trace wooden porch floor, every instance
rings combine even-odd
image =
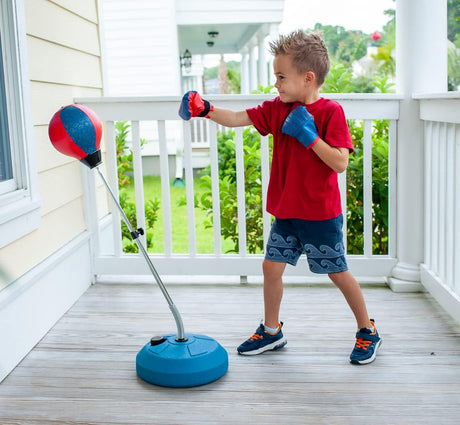
[[[282,313],[288,345],[278,352],[249,357],[238,356],[234,348],[254,331],[262,314],[262,286],[170,285],[168,289],[183,317],[186,332],[206,334],[218,340],[229,351],[229,370],[223,378],[208,385],[187,389],[162,388],[145,383],[135,375],[135,355],[153,334],[175,333],[175,325],[168,307],[156,285],[97,284],[93,285],[22,362],[0,385],[0,421],[1,425],[20,424],[40,425],[83,424],[316,424],[338,425],[369,423],[376,425],[458,425],[460,420],[460,329],[427,294],[397,294],[382,286],[363,286],[369,309],[375,317],[383,343],[376,361],[368,366],[353,366],[347,361],[354,342],[355,323],[339,291],[331,286],[286,285]]]

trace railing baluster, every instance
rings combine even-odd
[[[438,271],[439,269],[439,259],[438,255],[439,241],[439,179],[439,147],[436,143],[431,143],[432,172],[432,176],[434,184],[433,187],[432,201],[433,205],[432,222],[432,230],[433,228],[432,239],[433,245],[431,255],[432,262],[431,265],[433,270]],[[433,129],[433,140],[439,140],[440,133],[439,129],[440,127],[439,122],[435,122]]]
[[[165,121],[161,119],[158,123],[159,151],[160,151],[160,166],[161,184],[162,200],[164,239],[164,252],[166,256],[172,256],[172,235],[171,212],[170,190],[169,171],[169,165],[167,141]]]
[[[237,187],[238,220],[239,248],[239,254],[243,256],[247,255],[246,226],[246,216],[245,193],[245,180],[244,160],[243,137],[243,128],[235,128],[235,145],[236,165]]]
[[[107,121],[105,127],[107,134],[107,139],[110,143],[107,143],[107,150],[108,180],[114,194],[118,200],[119,196],[117,164],[117,159],[115,135],[114,122],[112,121]],[[123,251],[122,248],[121,219],[118,209],[113,204],[111,209],[112,215],[112,227],[114,250],[115,257],[120,257]]]
[[[396,189],[397,185],[397,120],[389,120],[388,145],[388,196],[389,200],[388,215],[388,255],[394,259],[396,256],[397,226],[396,222],[397,212],[397,193]]]
[[[446,258],[445,260],[446,252],[445,248],[446,240],[446,213],[445,209],[446,201],[446,172],[445,168],[446,164],[446,124],[442,122],[440,129],[440,135],[438,148],[439,154],[439,171],[438,175],[439,181],[439,211],[438,215],[439,223],[439,234],[438,265],[438,272],[442,279],[445,280],[446,264]]]
[[[446,201],[445,205],[446,223],[446,241],[445,260],[446,270],[445,274],[446,278],[446,284],[452,288],[454,284],[453,279],[454,270],[453,257],[455,242],[453,237],[455,228],[454,223],[454,211],[455,205],[454,190],[455,156],[448,153],[455,152],[454,144],[455,144],[455,124],[447,124],[446,135]]]
[[[195,257],[197,252],[196,247],[195,213],[194,208],[194,190],[193,183],[194,185],[193,172],[192,157],[191,134],[191,128],[190,121],[188,121],[183,123],[184,135],[184,159],[185,173],[186,189],[187,209],[188,223],[189,245],[189,253],[191,257]]]
[[[207,133],[209,137],[210,147],[211,180],[212,194],[213,216],[214,246],[214,251],[215,255],[220,256],[222,253],[221,239],[220,194],[219,179],[217,133],[217,126],[214,122],[210,122]]]
[[[269,139],[266,135],[265,137],[261,137],[261,168],[262,196],[262,200],[263,204],[262,208],[263,214],[263,228],[264,248],[268,241],[271,225],[271,218],[270,214],[266,211],[267,197],[267,193],[269,180],[270,168],[270,154]]]
[[[373,250],[372,246],[373,244],[373,234],[372,230],[373,226],[372,207],[372,120],[364,120],[363,139],[363,204],[364,226],[364,255],[368,257],[372,256]]]
[[[455,268],[453,275],[453,288],[456,293],[460,295],[460,244],[457,242],[460,241],[460,164],[460,124],[455,124],[455,136],[453,157],[455,158],[454,177],[454,214],[453,218],[454,224],[454,242],[453,263]]]
[[[145,209],[143,179],[143,171],[141,154],[140,139],[139,121],[133,121],[131,125],[132,135],[133,166],[134,182],[135,192],[136,212],[137,228],[141,228],[145,230],[144,234],[139,236],[140,240],[145,248],[147,249],[146,236]]]
[[[343,234],[343,239],[345,252],[347,252],[347,180],[346,171],[338,175],[338,180],[339,188],[341,196],[341,202],[343,218],[343,228],[342,226]]]

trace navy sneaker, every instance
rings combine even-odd
[[[374,328],[374,333],[370,329],[364,328],[360,329],[356,334],[356,343],[354,348],[350,356],[350,362],[354,364],[367,364],[372,362],[376,359],[377,351],[383,340],[380,338],[374,323],[373,319],[371,319],[371,323]]]
[[[279,331],[275,334],[265,332],[265,328],[262,322],[254,334],[247,340],[240,345],[237,349],[238,353],[242,355],[254,355],[264,353],[262,352],[273,350],[271,351],[277,350],[283,347],[287,344],[287,340],[285,339],[281,330],[283,323],[282,321],[279,326]]]

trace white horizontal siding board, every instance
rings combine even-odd
[[[75,86],[80,86],[98,88],[102,87],[102,79],[100,69],[100,58],[96,55],[90,54],[73,49],[58,45],[39,39],[32,37],[27,37],[27,45],[29,53],[30,73],[30,79],[35,81],[56,83]]]
[[[235,145],[236,167],[237,189],[238,219],[239,250],[240,255],[245,256],[247,253],[247,247],[246,238],[247,234],[246,229],[246,212],[245,189],[245,177],[244,160],[243,137],[243,129],[240,127],[235,129]]]
[[[95,55],[99,55],[100,51],[98,42],[99,38],[97,23],[89,21],[74,13],[69,13],[69,11],[52,2],[43,0],[27,0],[25,9],[28,34],[41,39]]]
[[[192,155],[191,138],[191,128],[190,121],[183,121],[184,147],[184,161],[185,171],[186,191],[187,209],[188,225],[189,247],[189,255],[193,257],[197,255],[196,242],[195,213],[194,210],[194,197]]]
[[[97,2],[93,0],[81,0],[77,1],[73,0],[53,0],[53,2],[59,5],[77,15],[78,15],[87,20],[97,23],[98,19]],[[29,2],[33,2],[36,0],[29,0]]]
[[[162,201],[163,216],[164,242],[164,251],[166,256],[172,256],[172,234],[171,211],[171,203],[169,177],[169,166],[168,153],[166,129],[165,121],[162,120],[158,122],[158,132],[160,156],[160,169],[161,179]]]
[[[221,239],[221,220],[220,197],[219,177],[218,158],[217,126],[214,122],[210,121],[209,124],[210,150],[211,181],[212,193],[213,217],[214,247],[214,252],[216,256],[220,256],[222,252]]]
[[[139,236],[140,241],[147,250],[146,233],[145,208],[143,178],[143,171],[141,155],[139,121],[133,121],[131,125],[132,133],[133,168],[135,192],[136,212],[137,228],[141,228],[144,229],[144,234]],[[134,227],[133,223],[130,224]]]

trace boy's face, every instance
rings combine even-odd
[[[278,90],[281,101],[285,103],[291,103],[295,102],[310,103],[311,96],[318,91],[317,85],[316,85],[314,73],[308,71],[304,73],[300,73],[293,65],[290,55],[281,54],[276,56],[273,63],[274,72],[276,79],[275,88]]]

